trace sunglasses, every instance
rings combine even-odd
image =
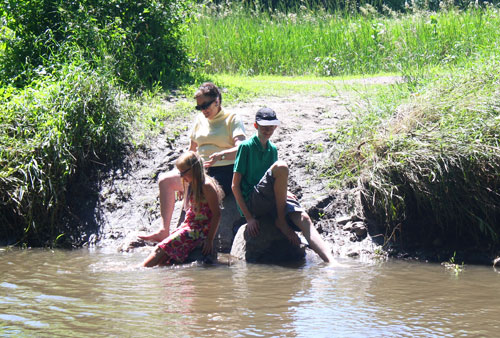
[[[206,110],[210,105],[216,101],[216,99],[212,100],[208,102],[204,103],[200,105],[196,105],[195,108],[195,109],[200,111],[202,110]]]
[[[185,176],[189,171],[190,169],[191,171],[192,167],[190,167],[187,169],[182,171],[178,171],[180,172],[180,176],[181,178]]]

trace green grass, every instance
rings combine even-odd
[[[343,150],[331,154],[332,162],[325,167],[324,175],[330,178],[333,184],[357,186],[362,192],[365,207],[370,217],[387,226],[387,235],[397,233],[405,238],[417,238],[413,244],[430,244],[437,239],[450,245],[488,246],[498,244],[500,229],[500,76],[500,60],[496,58],[461,67],[444,70],[427,77],[410,96],[401,95],[404,91],[381,95],[342,127],[331,139],[343,145]]]
[[[419,11],[391,16],[383,16],[373,11],[362,12],[348,16],[317,11],[300,11],[296,14],[285,14],[277,12],[251,12],[234,4],[223,8],[209,7],[202,10],[185,35],[185,41],[193,58],[203,67],[204,71],[213,74],[226,73],[248,75],[306,75],[331,76],[353,74],[371,74],[383,72],[399,72],[405,69],[418,69],[433,65],[460,64],[466,60],[474,59],[478,55],[488,55],[498,48],[500,41],[500,11],[492,6],[482,9],[471,8],[464,11],[453,9],[439,12]]]
[[[227,89],[224,98],[247,100],[257,96],[284,96],[297,94],[334,96],[342,95],[343,99],[350,99],[349,109],[354,112],[352,119],[345,121],[330,133],[330,141],[320,145],[330,152],[331,161],[322,168],[322,175],[329,179],[332,185],[339,188],[356,187],[362,192],[367,215],[387,227],[387,239],[416,238],[415,245],[430,245],[434,242],[459,247],[479,245],[484,249],[498,244],[500,209],[500,120],[499,116],[500,62],[497,58],[486,58],[479,61],[468,60],[459,65],[421,68],[405,75],[407,82],[390,85],[365,85],[355,80],[359,77],[341,78],[304,76],[286,77],[273,75],[247,76],[223,74],[210,77]]]
[[[32,243],[43,244],[60,235],[57,222],[66,210],[68,183],[77,172],[83,172],[91,167],[104,166],[118,154],[125,138],[126,111],[121,109],[119,98],[121,94],[110,79],[81,65],[68,65],[62,67],[52,74],[46,74],[44,79],[32,83],[28,88],[20,89],[9,87],[0,89],[0,186],[2,203],[1,207],[0,232],[3,238],[28,238]]]
[[[134,96],[129,95],[116,84],[110,74],[93,71],[83,60],[79,63],[63,65],[22,89],[11,87],[0,88],[0,201],[0,237],[8,243],[26,244],[33,246],[71,245],[77,242],[81,225],[68,205],[86,201],[75,201],[74,191],[90,191],[95,178],[90,177],[97,171],[107,170],[114,162],[119,163],[126,152],[147,146],[149,140],[162,131],[167,139],[173,140],[185,129],[187,116],[193,111],[194,104],[181,99],[171,104],[167,99],[172,99],[159,90],[147,92]]]
[[[296,94],[317,95],[334,97],[338,96],[339,92],[353,92],[357,94],[369,96],[374,92],[380,90],[384,90],[388,86],[373,84],[364,84],[358,80],[381,76],[399,76],[396,74],[389,73],[381,74],[376,74],[368,76],[358,75],[331,77],[309,75],[305,76],[256,75],[252,76],[225,73],[227,74],[203,74],[198,81],[190,86],[186,86],[182,88],[182,92],[185,96],[190,97],[200,83],[204,81],[212,81],[224,90],[224,105],[230,105],[239,102],[247,102],[257,97],[273,96],[284,97]]]
[[[136,148],[147,147],[149,141],[159,134],[164,133],[166,138],[173,142],[188,125],[188,120],[194,110],[194,100],[189,100],[182,98],[169,97],[160,91],[155,91],[151,92],[144,92],[139,96],[123,102],[126,106],[126,110],[133,112],[133,116],[129,121],[129,137],[128,141]]]

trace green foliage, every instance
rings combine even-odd
[[[329,166],[327,175],[340,181],[347,178],[352,182],[358,182],[364,197],[365,207],[379,222],[388,225],[388,233],[394,233],[395,229],[425,244],[431,243],[438,237],[449,244],[453,243],[479,245],[498,243],[500,231],[500,94],[500,60],[483,60],[472,66],[451,68],[449,75],[441,73],[422,87],[411,98],[408,103],[400,105],[397,109],[385,110],[381,113],[367,111],[359,114],[353,122],[340,129],[335,139],[346,142],[346,147]]]
[[[130,136],[132,144],[137,147],[142,147],[155,136],[161,133],[165,133],[165,137],[173,142],[185,129],[188,122],[183,122],[192,114],[194,107],[192,101],[187,102],[183,100],[171,102],[164,95],[159,92],[143,92],[141,97],[127,102],[128,106],[128,110],[139,112],[133,119],[130,129],[134,131]]]
[[[45,67],[69,62],[68,51],[79,50],[87,62],[92,62],[94,68],[108,68],[126,85],[132,88],[150,87],[157,82],[167,86],[175,83],[189,72],[187,55],[180,38],[189,20],[190,1],[158,0],[141,2],[126,0],[95,0],[73,1],[60,0],[50,1],[45,0],[11,1],[0,2],[0,12],[4,13],[4,27],[9,30],[10,35],[3,34],[1,38],[5,50],[0,55],[0,80],[21,87],[33,80],[35,70],[41,65]]]
[[[365,7],[371,7],[379,11],[387,10],[398,11],[406,11],[411,8],[416,8],[433,10],[437,10],[444,6],[452,6],[462,8],[466,8],[472,4],[483,4],[487,1],[453,0],[444,1],[440,0],[415,0],[411,1],[391,0],[289,0],[285,1],[279,0],[241,0],[240,2],[247,8],[255,9],[261,11],[274,11],[278,10],[287,13],[306,9],[313,10],[324,10],[328,12],[339,12],[354,13]],[[213,0],[212,2],[216,4],[220,4],[225,2],[225,0]],[[493,0],[492,3],[498,2]]]
[[[440,264],[446,268],[446,269],[451,271],[454,272],[455,275],[459,275],[460,273],[464,272],[465,268],[464,263],[463,261],[460,265],[456,261],[456,252],[454,252],[453,256],[451,256],[448,262],[444,262]]]
[[[191,64],[181,40],[181,36],[189,23],[191,1],[158,0],[143,2],[120,0],[49,1],[45,0],[13,1],[0,1],[0,102],[2,106],[0,115],[0,238],[9,242],[19,240],[30,245],[60,245],[71,241],[72,232],[78,232],[78,224],[72,224],[67,228],[72,218],[62,220],[69,214],[70,192],[83,184],[96,168],[104,166],[115,157],[120,156],[120,150],[126,142],[138,140],[138,136],[128,136],[131,124],[141,122],[128,116],[127,111],[137,106],[118,88],[125,87],[131,90],[153,89],[182,83],[190,73]],[[161,125],[169,112],[151,112],[143,121],[152,126]]]
[[[483,55],[494,54],[500,39],[500,11],[491,5],[484,8],[470,7],[463,11],[453,7],[437,12],[413,8],[404,14],[388,12],[383,15],[371,7],[361,8],[354,13],[328,12],[321,9],[313,10],[305,9],[293,12],[251,10],[234,3],[228,5],[199,7],[197,20],[192,23],[185,37],[186,44],[194,57],[210,74],[235,73],[246,75],[268,74],[287,75],[309,75],[332,76],[356,74],[370,74],[384,72],[398,72],[409,69],[424,69],[430,65],[456,65]]]
[[[0,89],[0,233],[2,239],[21,239],[31,245],[44,245],[61,239],[62,227],[61,218],[67,211],[67,195],[68,183],[77,173],[88,172],[90,167],[102,166],[118,155],[125,138],[124,134],[126,117],[123,113],[118,102],[121,94],[109,78],[92,70],[88,66],[69,64],[22,89],[18,89],[11,86]]]

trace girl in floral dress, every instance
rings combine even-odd
[[[181,263],[188,257],[189,253],[193,250],[201,243],[203,244],[202,253],[205,255],[212,253],[213,247],[213,241],[218,228],[221,213],[220,206],[223,196],[222,190],[215,180],[206,174],[203,165],[203,161],[196,152],[190,151],[180,156],[176,162],[176,166],[180,173],[184,187],[184,206],[187,210],[185,219],[182,225],[173,232],[169,236],[156,246],[155,250],[146,258],[142,265],[145,267],[176,263]]]

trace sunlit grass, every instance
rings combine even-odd
[[[324,174],[339,186],[357,186],[362,193],[364,204],[369,216],[388,226],[388,234],[394,233],[394,228],[403,234],[413,233],[420,242],[428,244],[439,238],[451,245],[456,242],[460,245],[490,245],[498,242],[500,230],[500,102],[500,62],[497,58],[484,60],[472,66],[457,67],[436,73],[407,96],[385,94],[372,102],[367,109],[360,109],[353,119],[344,123],[332,137],[332,141],[342,145],[343,149],[331,154],[331,163],[325,167]]]
[[[277,12],[252,12],[234,5],[216,9],[209,7],[200,13],[197,20],[191,25],[185,40],[192,55],[205,71],[213,74],[224,73],[234,73],[246,75],[268,74],[289,75],[308,75],[331,76],[351,74],[372,74],[382,72],[398,72],[404,69],[425,67],[431,65],[459,64],[478,55],[487,55],[497,48],[500,40],[500,11],[492,6],[482,9],[471,8],[464,11],[453,9],[439,12],[419,11],[391,16],[383,16],[373,11],[347,16],[343,13],[334,14],[318,11],[300,11],[296,14],[285,14]]]
[[[44,79],[32,83],[29,87],[21,89],[6,87],[0,89],[0,187],[2,203],[0,209],[0,232],[3,238],[25,238],[39,245],[55,239],[62,233],[58,220],[67,212],[68,184],[77,173],[83,173],[92,168],[105,166],[113,160],[119,157],[126,138],[126,124],[129,119],[128,112],[121,107],[122,92],[117,88],[111,79],[80,64],[63,65],[55,74],[46,74]]]
[[[319,76],[291,76],[269,75],[261,75],[249,76],[237,74],[225,74],[206,74],[200,77],[199,81],[189,86],[183,88],[182,92],[186,97],[190,97],[200,83],[204,81],[212,81],[222,88],[224,92],[224,100],[225,104],[231,104],[239,102],[246,102],[258,97],[263,97],[272,96],[283,97],[297,94],[322,96],[329,97],[335,97],[339,95],[339,92],[351,92],[359,94],[364,93],[369,96],[375,90],[387,88],[387,85],[381,85],[375,80],[378,78],[393,78],[394,85],[397,82],[404,85],[404,80],[398,75],[389,73],[383,74],[377,74],[370,76],[354,75],[333,77]]]

